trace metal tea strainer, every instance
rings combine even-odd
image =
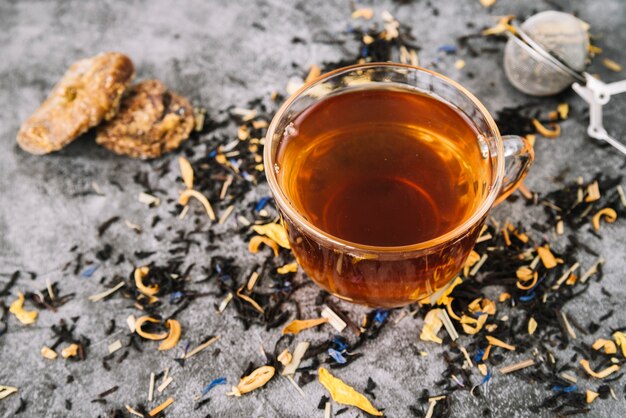
[[[626,146],[608,134],[603,125],[602,114],[602,106],[606,104],[612,96],[626,91],[626,80],[613,83],[604,83],[584,71],[589,63],[589,38],[586,24],[571,14],[554,11],[545,11],[528,18],[521,26],[514,21],[509,25],[507,34],[509,38],[504,53],[504,67],[507,78],[517,89],[529,95],[538,96],[548,96],[556,94],[570,86],[590,105],[590,119],[587,131],[590,137],[607,142],[626,155]]]

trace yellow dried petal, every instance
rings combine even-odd
[[[486,336],[487,341],[492,345],[495,346],[511,351],[515,351],[515,346],[510,345],[494,337],[490,336]]]
[[[292,273],[297,271],[298,264],[296,262],[292,263],[286,264],[276,269],[278,274],[283,274]]]
[[[476,264],[481,258],[480,253],[479,255],[476,251],[472,250],[468,256],[464,264],[463,272],[465,277],[467,277],[472,266]]]
[[[179,156],[178,161],[181,173],[181,176],[185,185],[188,189],[192,189],[194,181],[194,172],[192,167],[189,161],[185,157]]]
[[[521,266],[523,267],[519,267],[516,271],[516,277],[520,280],[524,282],[528,281],[533,279],[534,273],[533,269],[527,266]]]
[[[600,338],[600,339],[596,340],[592,346],[593,350],[602,350],[607,354],[614,354],[617,352],[617,348],[615,343],[613,341]]]
[[[146,339],[153,340],[162,340],[168,337],[168,333],[162,333],[158,334],[150,333],[143,331],[142,327],[145,322],[160,323],[160,320],[147,316],[142,316],[136,320],[135,325],[135,332],[142,337]]]
[[[242,287],[238,289],[236,293],[238,297],[246,301],[252,305],[254,309],[258,311],[259,313],[264,314],[264,309],[253,299],[249,296],[246,295],[241,292],[243,288],[243,285]]]
[[[616,332],[612,334],[612,335],[615,340],[616,344],[621,348],[622,354],[625,358],[626,356],[626,333],[622,332]]]
[[[536,250],[543,264],[547,269],[551,269],[557,266],[557,261],[547,245],[536,248]]]
[[[599,372],[596,372],[590,368],[589,361],[586,359],[581,359],[580,363],[584,370],[591,376],[600,379],[606,378],[613,373],[620,370],[620,366],[615,364],[606,368]]]
[[[25,298],[23,293],[19,292],[18,295],[18,299],[11,303],[9,308],[9,312],[14,314],[17,319],[23,324],[28,325],[35,323],[38,315],[38,311],[27,311],[23,309]]]
[[[617,72],[623,71],[622,70],[622,66],[618,63],[613,60],[606,58],[602,60],[602,62],[605,67],[612,71]]]
[[[608,223],[612,223],[616,221],[617,217],[617,214],[615,210],[611,208],[603,208],[594,215],[592,219],[592,223],[594,230],[599,231],[600,227],[600,223],[601,219]]]
[[[373,9],[369,8],[361,8],[354,10],[351,15],[352,19],[357,19],[361,18],[365,20],[369,20],[374,16],[374,12]]]
[[[536,331],[537,327],[537,323],[533,316],[529,319],[528,326],[528,333],[531,335]]]
[[[175,347],[179,340],[181,335],[181,328],[180,324],[177,320],[171,319],[166,320],[166,326],[169,330],[169,333],[166,339],[161,342],[158,348],[159,351],[164,351],[169,350]]]
[[[188,189],[183,192],[179,198],[179,204],[186,206],[190,198],[193,197],[197,200],[204,206],[205,210],[211,221],[215,221],[216,217],[212,207],[210,203],[206,197],[201,193],[192,189]]]
[[[587,186],[587,195],[585,198],[585,202],[593,202],[599,200],[601,196],[599,188],[599,185],[597,181],[595,181]]]
[[[78,348],[79,348],[78,344],[73,343],[69,346],[63,349],[61,353],[61,356],[66,359],[70,357],[75,357],[78,353]]]
[[[569,111],[569,107],[568,103],[559,103],[561,104],[557,105],[557,114],[558,112],[560,118],[563,120],[567,119]]]
[[[499,302],[505,302],[507,300],[511,299],[511,297],[510,293],[506,292],[504,292],[500,294],[499,298]]]
[[[550,124],[551,129],[545,126],[537,119],[533,118],[532,121],[533,125],[539,134],[547,138],[556,138],[560,136],[561,132],[561,128],[559,124],[555,123]]]
[[[439,313],[440,309],[431,309],[426,315],[424,321],[424,325],[419,338],[423,341],[431,341],[442,345],[442,339],[437,336],[437,334],[442,327],[443,323],[440,318]]]
[[[258,253],[260,248],[261,244],[265,244],[273,250],[275,256],[279,256],[279,249],[277,243],[271,239],[263,236],[259,235],[252,237],[249,243],[249,247],[248,248],[250,252],[254,254]]]
[[[56,352],[50,348],[46,346],[43,346],[41,350],[41,355],[45,358],[51,360],[55,360],[58,356]]]
[[[587,404],[591,404],[599,395],[598,393],[590,390],[587,390],[586,393],[586,402]]]
[[[159,287],[156,283],[152,286],[145,286],[143,282],[143,278],[147,276],[149,272],[149,267],[144,266],[135,269],[134,274],[135,285],[140,292],[148,296],[153,296],[157,294],[159,290]]]
[[[302,331],[325,323],[329,322],[329,318],[315,318],[317,319],[301,320],[294,320],[287,324],[282,331],[282,334],[297,334]]]
[[[174,398],[170,396],[167,400],[153,409],[147,414],[151,417],[152,417],[157,415],[169,406],[174,402]]]
[[[481,5],[483,5],[485,7],[489,7],[493,6],[496,2],[496,0],[480,0]]]
[[[472,335],[478,333],[483,327],[486,322],[488,315],[484,314],[477,318],[473,318],[464,314],[461,318],[462,327],[465,333]]]
[[[333,400],[341,404],[354,406],[372,415],[379,416],[383,416],[382,412],[378,411],[365,396],[358,392],[353,388],[334,376],[324,368],[320,367],[318,370],[318,377],[320,382],[329,392]]]
[[[227,394],[228,395],[240,396],[246,393],[248,393],[265,385],[275,374],[275,368],[271,366],[263,366],[253,371],[251,374],[240,379],[239,383],[236,387],[232,387],[232,392]]]
[[[464,282],[458,275],[448,286],[442,293],[439,297],[436,302],[437,305],[446,305],[450,303],[454,299],[448,296],[452,293],[453,289]],[[470,256],[471,258],[471,253]]]
[[[257,233],[268,237],[277,243],[283,248],[290,249],[287,232],[284,227],[280,224],[276,223],[271,223],[263,225],[255,225],[251,228]]]

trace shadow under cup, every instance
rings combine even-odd
[[[288,235],[292,250],[298,262],[309,277],[321,287],[339,297],[352,302],[381,307],[398,307],[430,297],[435,298],[452,280],[462,268],[481,231],[489,209],[509,194],[526,173],[533,158],[531,147],[521,137],[508,137],[503,141],[491,116],[477,99],[458,84],[436,73],[416,67],[389,63],[376,63],[343,68],[327,74],[305,86],[288,100],[276,114],[268,130],[265,147],[264,163],[267,178]],[[462,153],[462,163],[471,167],[478,174],[473,183],[472,201],[467,213],[455,223],[438,235],[419,242],[390,246],[379,246],[350,241],[332,234],[317,222],[311,222],[299,205],[298,196],[289,196],[284,184],[297,180],[291,172],[282,170],[286,165],[282,159],[300,158],[299,154],[284,153],[284,142],[293,136],[302,120],[306,120],[307,112],[326,99],[356,90],[363,91],[386,88],[399,90],[433,98],[454,109],[474,134],[470,138],[456,135],[451,131],[450,136],[456,140],[455,149]],[[351,118],[369,120],[385,118],[385,107],[373,109],[366,106],[353,106],[345,118],[330,118],[328,123],[314,123],[314,132],[323,135],[327,131],[341,129],[342,122],[348,124]],[[406,117],[416,119],[401,122],[440,127],[444,132],[451,123],[436,114],[416,112],[414,118],[409,111]],[[399,114],[393,113],[394,123]]]

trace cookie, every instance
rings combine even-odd
[[[89,129],[113,117],[117,113],[122,96],[130,83],[134,74],[133,62],[125,55],[114,52],[106,52],[90,58],[80,60],[74,63],[63,76],[43,103],[22,125],[17,136],[17,143],[24,150],[33,154],[46,154],[61,149]]]
[[[144,159],[155,158],[166,152],[176,149],[189,135],[194,127],[195,121],[192,107],[186,99],[168,90],[164,84],[157,80],[145,80],[131,87],[127,95],[123,98],[119,112],[116,117],[98,127],[97,131],[96,142],[101,145],[118,154]]]

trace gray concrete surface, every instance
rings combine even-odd
[[[63,293],[76,292],[78,296],[55,313],[43,310],[35,326],[23,327],[11,316],[8,333],[0,337],[0,384],[19,387],[19,394],[0,401],[0,417],[12,417],[22,397],[28,404],[25,417],[102,416],[115,407],[145,403],[150,409],[171,395],[177,400],[166,412],[168,416],[270,417],[323,416],[316,406],[325,390],[317,382],[305,386],[303,398],[286,379],[275,379],[265,389],[239,399],[226,397],[227,385],[212,389],[210,403],[193,412],[193,398],[210,380],[224,375],[233,384],[251,359],[260,363],[259,345],[271,348],[279,335],[257,327],[245,333],[228,309],[219,318],[214,312],[215,298],[204,298],[180,316],[185,338],[195,342],[201,335],[220,334],[219,357],[203,352],[180,369],[174,361],[175,352],[160,353],[147,347],[143,354],[132,353],[124,363],[108,372],[100,365],[108,344],[125,333],[125,317],[138,311],[120,296],[101,303],[90,303],[86,297],[101,290],[100,278],[128,274],[133,258],[119,268],[107,262],[90,278],[61,273],[60,267],[73,258],[68,249],[75,244],[90,255],[107,241],[115,243],[117,252],[158,251],[151,261],[167,258],[167,249],[153,239],[155,233],[168,236],[167,226],[184,227],[192,221],[169,217],[170,203],[151,210],[135,200],[140,188],[132,182],[132,174],[169,161],[174,171],[157,182],[167,192],[164,198],[177,196],[175,153],[152,164],[119,157],[99,148],[89,136],[59,153],[43,157],[27,156],[13,142],[20,123],[38,106],[67,66],[75,60],[106,50],[118,50],[131,56],[137,66],[137,79],[156,77],[213,113],[284,88],[289,77],[299,73],[291,63],[304,67],[343,56],[335,46],[309,42],[319,31],[339,32],[347,26],[350,10],[348,1],[291,1],[269,0],[241,1],[31,1],[1,0],[0,5],[0,274],[20,269],[38,272],[37,280],[21,279],[6,303],[14,299],[15,292],[45,288],[45,279],[60,281]],[[469,32],[465,22],[474,22],[477,28],[492,24],[496,15],[525,14],[559,5],[568,11],[577,11],[592,27],[607,56],[626,65],[626,4],[621,0],[564,2],[499,0],[489,12],[477,0],[432,2],[440,14],[435,18],[427,1],[419,0],[407,5],[387,1],[374,4],[375,10],[390,10],[400,21],[412,26],[419,45],[421,63],[457,79],[475,93],[493,111],[530,100],[508,86],[501,67],[501,53],[474,58],[465,55],[443,56],[437,53],[437,47]],[[396,327],[388,327],[376,342],[363,348],[364,357],[335,374],[362,390],[370,374],[378,384],[376,403],[391,417],[409,416],[407,406],[416,402],[422,388],[432,388],[444,368],[440,347],[418,340],[422,320],[404,320]],[[539,139],[536,146],[537,161],[526,182],[532,190],[545,191],[555,188],[553,177],[567,169],[567,180],[596,173],[623,174],[623,158],[611,150],[597,148],[584,135],[583,102],[570,93],[564,97],[573,106],[572,118],[563,124],[563,136],[555,140]],[[566,309],[572,317],[595,316],[613,303],[616,314],[602,325],[604,329],[626,325],[624,276],[626,244],[626,222],[607,227],[604,238],[584,237],[607,258],[603,286],[614,295],[607,299],[596,286]],[[547,394],[545,388],[524,383],[514,376],[497,376],[487,386],[484,401],[460,391],[453,395],[452,416],[477,417],[487,405],[496,417],[532,417],[527,405],[540,402]],[[80,314],[77,331],[92,338],[91,354],[86,362],[47,361],[38,354],[42,346],[52,340],[50,325]],[[596,401],[588,417],[626,417],[623,382],[616,386],[618,400]],[[502,205],[492,212],[495,218],[525,221],[541,218],[541,209],[527,210],[520,201]],[[146,404],[149,374],[170,367],[174,381],[153,403]],[[119,224],[111,228],[104,240],[99,240],[94,226],[116,214],[142,226],[147,232],[139,236]],[[237,254],[243,266],[251,266],[258,258],[248,254],[245,242],[235,239],[221,243],[215,254]],[[626,96],[611,103],[608,126],[617,136],[626,137],[622,115],[626,110]],[[295,294],[307,313],[313,312],[316,289],[312,285]],[[329,336],[328,329],[303,332],[296,340],[322,341]],[[89,402],[114,384],[121,388],[103,405]],[[194,249],[186,262],[208,263],[211,255]],[[88,190],[97,183],[105,195],[72,196],[77,192]],[[596,63],[592,70],[610,81],[620,79]],[[110,318],[118,321],[115,335],[106,338],[103,333]],[[151,231],[150,220],[158,212],[166,220]],[[468,62],[464,70],[455,70],[453,64],[460,57]],[[364,308],[347,306],[355,319]],[[123,193],[109,183],[111,178],[125,186]],[[416,359],[412,347],[431,353]],[[308,41],[305,45],[290,43],[294,35]],[[344,417],[363,416],[352,407]],[[75,376],[75,383],[65,384],[68,374]],[[70,412],[65,409],[66,398],[74,404]],[[232,224],[214,228],[228,231]],[[268,193],[262,186],[255,196]],[[548,98],[546,108],[557,102]],[[0,286],[9,279],[2,275]]]

